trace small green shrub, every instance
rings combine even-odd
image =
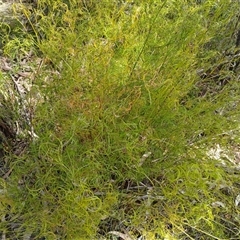
[[[9,216],[1,227],[6,231],[17,223],[13,233],[20,238],[27,232],[32,234],[37,239],[99,239],[103,238],[112,239],[110,231],[127,232],[134,240],[140,235],[145,235],[147,239],[235,239],[238,233],[236,227],[239,223],[236,217],[240,210],[232,204],[239,188],[233,174],[227,172],[220,163],[207,156],[207,150],[216,143],[227,146],[233,139],[229,132],[237,127],[236,120],[238,116],[237,98],[239,91],[236,73],[231,73],[231,81],[220,90],[216,90],[214,79],[209,78],[203,95],[202,78],[195,73],[201,68],[208,69],[213,63],[218,65],[218,58],[225,50],[232,47],[232,43],[227,44],[223,38],[230,38],[227,28],[233,34],[236,15],[239,4],[224,0],[216,2],[212,1],[153,1],[45,1],[41,0],[32,15],[26,8],[24,12],[29,20],[36,47],[43,57],[46,65],[36,78],[36,83],[45,97],[45,101],[39,105],[34,114],[33,124],[40,139],[31,144],[27,150],[19,156],[12,156],[12,173],[6,183],[6,196],[10,203]],[[17,46],[19,53],[29,46],[27,39],[9,41],[5,48],[5,52],[10,52]],[[219,50],[218,41],[224,41]]]

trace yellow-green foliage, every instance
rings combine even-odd
[[[221,52],[218,43],[225,48],[223,37],[230,39],[235,27],[237,10],[240,5],[236,2],[224,0],[189,1],[125,0],[77,1],[52,1],[40,0],[35,10],[22,10],[28,20],[28,27],[35,40],[35,47],[55,74],[46,77],[46,73],[36,75],[35,84],[39,85],[45,100],[36,110],[33,123],[39,139],[31,144],[26,152],[12,161],[12,173],[7,182],[5,187],[12,217],[9,221],[22,223],[16,230],[16,235],[22,236],[24,231],[33,232],[38,237],[49,239],[99,239],[103,237],[98,228],[105,219],[115,218],[126,227],[109,226],[103,231],[128,231],[134,240],[141,233],[148,239],[197,239],[224,239],[237,236],[233,229],[237,223],[229,219],[230,224],[226,225],[224,220],[233,209],[234,194],[227,195],[221,192],[222,186],[227,185],[234,188],[234,180],[220,166],[206,156],[206,146],[211,146],[216,142],[223,142],[222,133],[234,128],[236,109],[229,108],[229,113],[224,115],[217,114],[218,109],[235,100],[235,95],[227,88],[214,95],[201,97],[193,93],[199,78],[196,73],[198,69],[210,67]],[[6,53],[21,45],[21,41],[14,40],[5,46]],[[225,208],[213,208],[213,203],[218,201],[225,203]],[[22,47],[28,47],[23,40]]]

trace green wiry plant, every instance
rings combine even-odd
[[[36,24],[32,26],[37,45],[45,59],[57,74],[46,80],[39,75],[37,83],[47,98],[39,107],[35,113],[34,123],[39,139],[31,145],[27,152],[13,160],[12,173],[7,182],[7,195],[11,202],[9,219],[3,223],[5,230],[17,223],[15,234],[21,236],[25,233],[31,233],[37,240],[41,237],[48,239],[99,239],[105,237],[111,239],[111,233],[126,233],[134,239],[140,235],[144,235],[149,239],[168,237],[172,239],[193,239],[197,238],[212,239],[234,238],[238,234],[235,228],[239,222],[235,219],[235,214],[228,214],[230,225],[226,220],[229,209],[233,209],[234,198],[238,188],[234,177],[206,155],[207,147],[220,142],[226,145],[231,138],[225,135],[223,139],[221,134],[234,128],[236,124],[237,107],[233,107],[236,103],[237,85],[231,83],[217,93],[199,94],[202,90],[198,84],[201,79],[196,73],[199,67],[209,66],[219,50],[208,51],[207,44],[213,44],[219,36],[219,28],[224,27],[234,18],[238,4],[227,1],[182,2],[170,1],[105,1],[88,2],[68,1],[39,1],[38,6],[35,10]],[[218,112],[224,107],[224,115]]]

